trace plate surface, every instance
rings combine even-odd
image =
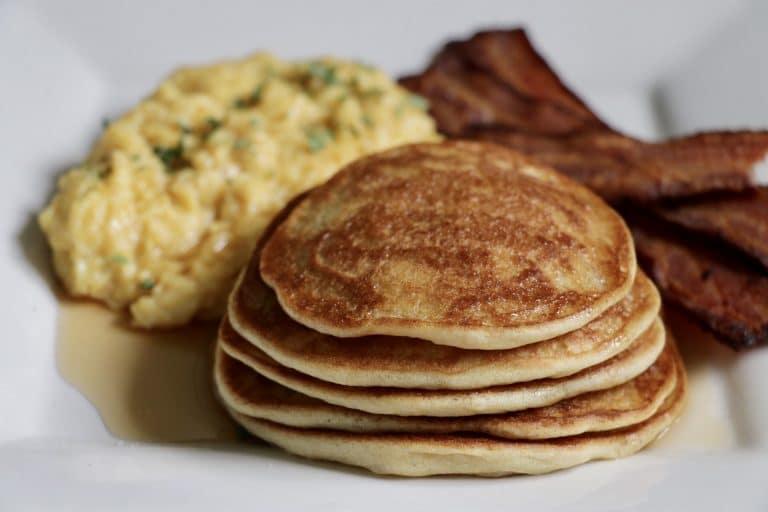
[[[738,38],[741,33],[753,48],[768,45],[768,36],[758,34],[768,21],[768,9],[745,7],[745,2],[647,2],[636,12],[608,1],[531,3],[483,1],[439,7],[433,2],[281,2],[270,5],[245,0],[204,4],[176,0],[116,3],[80,1],[0,2],[0,237],[0,302],[5,322],[0,352],[0,509],[157,509],[183,506],[189,511],[245,502],[264,510],[413,509],[509,509],[510,505],[541,510],[698,510],[768,510],[768,349],[734,355],[685,322],[675,322],[689,366],[692,392],[687,413],[669,435],[647,452],[621,461],[593,463],[553,475],[501,479],[439,478],[411,480],[375,477],[335,465],[310,463],[259,445],[127,443],[110,436],[92,405],[59,375],[56,364],[57,301],[54,295],[45,244],[32,216],[50,196],[56,175],[82,158],[100,128],[102,118],[113,116],[144,95],[173,67],[267,48],[285,58],[326,54],[365,59],[396,74],[418,69],[442,39],[467,34],[481,26],[526,23],[538,45],[567,79],[611,124],[644,137],[708,126],[734,126],[768,119],[766,73],[740,60]],[[705,51],[717,45],[716,62],[735,62],[743,80],[705,81],[710,94],[688,95],[692,77],[712,77]],[[659,112],[651,86],[665,78],[662,99],[675,100],[675,109]],[[703,98],[723,97],[714,109]],[[735,86],[740,101],[728,110]],[[728,37],[728,44],[714,45],[718,37]]]

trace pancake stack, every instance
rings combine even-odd
[[[643,448],[666,430],[681,412],[686,394],[685,371],[677,351],[659,318],[660,296],[651,281],[637,269],[631,236],[620,217],[588,189],[507,149],[483,143],[449,142],[406,146],[363,158],[342,169],[332,180],[294,200],[271,223],[233,291],[219,334],[214,375],[219,396],[236,421],[252,434],[298,455],[364,467],[378,473],[411,476],[439,474],[495,475],[548,472],[593,460],[626,456]]]

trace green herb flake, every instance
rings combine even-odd
[[[251,126],[254,128],[260,128],[262,123],[260,118],[252,118],[250,121]]]
[[[212,136],[222,125],[222,121],[218,119],[214,118],[208,118],[206,121],[209,130],[205,133],[204,138],[206,140]]]
[[[152,290],[155,286],[156,285],[155,281],[151,278],[144,278],[140,283],[140,287],[144,290]]]
[[[247,139],[237,139],[234,143],[233,145],[234,149],[239,150],[244,150],[249,148],[251,144],[251,142]]]
[[[189,126],[182,122],[179,122],[178,125],[183,135],[190,134],[192,131]]]
[[[99,179],[103,179],[107,177],[110,173],[111,169],[107,163],[103,162],[94,162],[94,163],[83,164],[83,169],[92,174]]]
[[[316,128],[307,130],[306,135],[309,148],[312,152],[317,152],[323,150],[326,146],[329,143],[333,140],[333,136],[332,132],[325,128]]]
[[[141,159],[141,155],[137,153],[135,153],[130,156],[130,160],[135,163],[136,162],[137,162]]]
[[[311,62],[308,66],[308,71],[309,75],[318,79],[328,85],[336,84],[338,81],[336,74],[336,69],[333,67],[320,62]]]
[[[410,94],[407,101],[409,105],[420,110],[425,111],[429,109],[429,103],[427,99],[421,96],[414,94]]]
[[[117,254],[112,255],[108,260],[112,263],[123,265],[129,263],[129,260],[125,255],[117,253]]]
[[[157,146],[153,147],[153,151],[163,164],[167,173],[173,173],[184,167],[186,163],[183,157],[183,145],[181,139],[176,146],[168,147]]]
[[[106,117],[104,118],[103,118],[101,123],[102,127],[103,130],[107,129],[111,123],[110,119]]]
[[[248,96],[241,98],[236,99],[233,105],[237,108],[243,109],[244,108],[248,108],[256,106],[260,100],[264,84],[262,83],[257,86]]]
[[[368,128],[372,128],[375,124],[371,117],[367,114],[363,114],[361,118],[363,124]]]

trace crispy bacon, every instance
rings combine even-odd
[[[742,260],[736,255],[698,240],[693,240],[657,222],[632,222],[631,226],[638,255],[643,265],[657,284],[664,298],[690,312],[730,346],[737,350],[768,343],[768,276],[762,269]]]
[[[625,201],[646,202],[668,197],[687,196],[719,190],[740,191],[751,185],[752,166],[763,157],[761,151],[768,151],[768,133],[756,132],[728,132],[696,135],[657,143],[644,143],[612,131],[577,132],[563,135],[526,133],[495,126],[468,128],[464,134],[469,138],[495,142],[535,156],[539,160],[584,183],[611,202]]]
[[[590,109],[582,100],[567,87],[540,54],[534,48],[523,29],[480,32],[468,40],[461,51],[464,58],[471,65],[493,76],[498,80],[514,90],[538,103],[548,104],[583,120],[587,123],[604,128],[608,128]]]
[[[768,132],[725,132],[698,134],[657,143],[647,143],[616,132],[599,119],[559,78],[533,47],[522,29],[482,32],[465,41],[448,43],[424,73],[400,80],[402,84],[429,100],[440,131],[448,136],[492,141],[537,155],[540,159],[592,187],[610,201],[626,200],[643,202],[725,190],[740,191],[750,187],[754,168],[768,153]]]
[[[683,227],[726,241],[759,261],[768,269],[768,187],[760,187],[738,194],[721,194],[691,199],[681,202],[657,207],[655,211],[668,221]]]
[[[582,101],[567,88],[533,47],[522,28],[508,31],[491,31],[479,33],[466,42],[449,43],[434,59],[431,65],[421,74],[401,79],[401,84],[430,100],[431,111],[443,133],[455,136],[464,135],[465,130],[472,126],[499,125],[522,131],[545,134],[562,134],[608,128]]]

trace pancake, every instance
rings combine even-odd
[[[556,379],[551,378],[528,382],[468,390],[432,390],[385,387],[355,387],[326,382],[282,366],[237,333],[225,317],[219,333],[219,345],[228,355],[237,359],[269,379],[296,391],[332,404],[377,414],[387,414],[407,416],[465,416],[506,412],[550,405],[561,400],[588,392],[614,387],[635,378],[653,364],[664,347],[665,331],[662,323],[658,319],[625,350],[607,361],[567,377]]]
[[[332,405],[291,390],[267,379],[237,360],[228,356],[219,348],[216,354],[214,375],[218,394],[227,407],[240,414],[289,426],[305,428],[324,428],[354,432],[456,433],[469,432],[514,439],[544,439],[576,435],[584,432],[614,430],[644,421],[654,414],[675,388],[678,372],[682,371],[681,362],[669,343],[654,364],[639,376],[624,384],[605,390],[597,391],[561,401],[550,406],[503,414],[447,418],[377,415]]]
[[[274,293],[260,278],[257,252],[230,297],[229,318],[237,332],[282,365],[325,381],[352,386],[383,386],[432,389],[472,389],[569,375],[609,359],[623,350],[650,325],[660,309],[660,298],[654,286],[646,276],[638,272],[633,288],[627,296],[584,327],[553,339],[512,349],[496,351],[462,349],[411,338],[379,335],[356,338],[339,338],[312,330],[295,321],[283,312],[276,300]]]
[[[397,433],[382,434],[345,432],[333,430],[290,427],[269,421],[254,418],[230,411],[235,420],[254,435],[295,454],[315,459],[334,461],[366,468],[376,473],[406,476],[424,476],[440,474],[455,474],[497,476],[516,473],[539,474],[574,466],[591,460],[619,458],[637,452],[662,434],[682,412],[687,392],[685,373],[680,371],[674,391],[654,415],[646,421],[621,429],[546,440],[510,440],[475,434],[419,434]]]
[[[264,281],[275,290],[280,306],[296,321],[318,331],[343,338],[377,334],[421,338],[438,344],[474,349],[507,349],[555,337],[582,327],[623,298],[633,285],[636,267],[632,238],[620,216],[585,187],[508,149],[482,143],[450,142],[403,146],[354,161],[325,183],[309,192],[274,230],[261,251],[260,268]]]

